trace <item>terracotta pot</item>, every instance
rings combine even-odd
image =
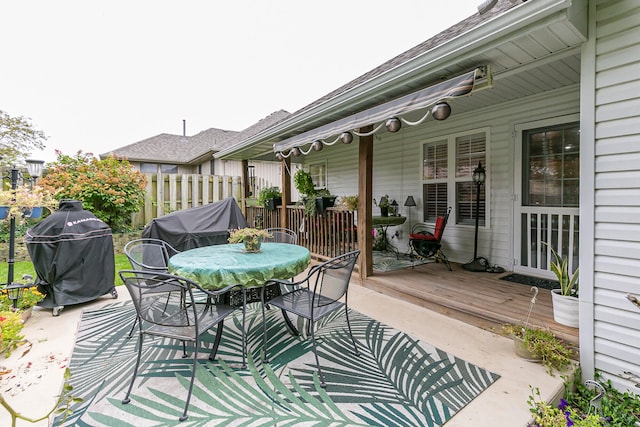
[[[564,296],[560,294],[560,289],[551,289],[554,320],[558,323],[575,328],[579,328],[579,298],[572,296]]]

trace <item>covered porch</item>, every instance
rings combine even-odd
[[[452,271],[448,271],[444,265],[433,262],[399,270],[384,272],[377,272],[373,275],[360,280],[361,286],[425,308],[483,329],[501,333],[501,325],[508,323],[519,324],[525,320],[533,294],[530,286],[515,283],[499,279],[509,274],[508,271],[501,274],[465,271],[459,263],[452,263]],[[579,329],[565,326],[553,321],[550,290],[540,289],[529,320],[531,324],[550,329],[560,338],[564,340],[577,350]]]

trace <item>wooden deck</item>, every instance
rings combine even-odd
[[[460,264],[451,263],[453,271],[448,271],[444,265],[437,263],[431,263],[409,268],[387,272],[376,272],[361,284],[376,291],[426,308],[484,329],[500,333],[502,324],[510,323],[519,324],[525,321],[533,294],[530,286],[514,283],[498,279],[510,273],[501,273],[471,272],[464,270]],[[577,349],[578,345],[578,329],[569,327],[556,323],[553,319],[550,290],[540,289],[530,317],[530,324],[549,328],[559,337]]]

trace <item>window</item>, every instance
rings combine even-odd
[[[437,217],[445,214],[449,206],[455,206],[455,219],[457,224],[475,225],[475,210],[478,186],[472,180],[473,172],[480,162],[486,169],[487,159],[487,131],[475,131],[463,134],[455,135],[428,142],[423,145],[423,179],[424,222],[435,222]],[[486,218],[485,185],[480,186],[479,224],[484,226]]]
[[[210,169],[209,174],[211,175],[215,175],[215,159],[211,159],[213,160],[210,160]]]
[[[158,165],[154,163],[141,163],[140,166],[140,172],[145,173],[157,173],[158,169]]]
[[[178,169],[177,165],[167,164],[161,164],[161,173],[171,174],[175,174],[178,173]]]
[[[311,175],[314,185],[315,189],[327,188],[327,168],[326,163],[321,163],[317,164],[311,164],[309,167],[309,172]]]
[[[579,126],[577,122],[553,127],[535,129],[524,132],[523,137],[523,205],[530,206],[569,207],[579,207]]]

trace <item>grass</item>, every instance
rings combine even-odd
[[[14,281],[18,282],[22,282],[21,278],[25,273],[33,276],[35,281],[36,275],[32,262],[28,261],[18,261],[14,263]],[[115,254],[115,270],[116,274],[115,281],[115,285],[117,286],[124,285],[117,274],[118,271],[126,269],[131,269],[131,266],[125,254]],[[8,272],[8,264],[3,262],[0,266],[0,283],[5,283]]]

